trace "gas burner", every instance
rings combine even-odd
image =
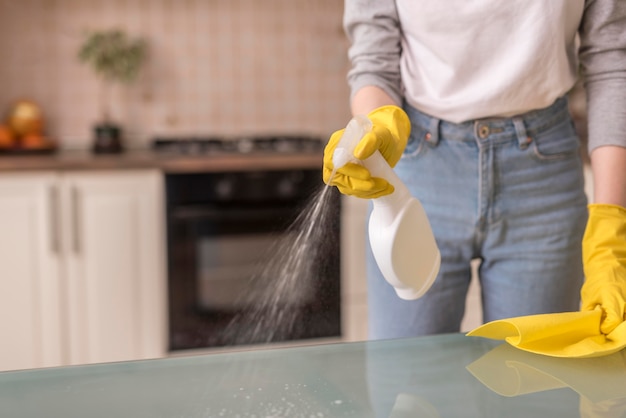
[[[193,155],[194,154],[205,154],[218,151],[223,148],[223,140],[215,138],[206,138],[201,140],[193,138],[177,138],[171,137],[169,138],[155,138],[152,142],[152,149],[160,153],[173,154]]]
[[[220,154],[228,153],[233,154],[268,153],[284,154],[301,153],[317,153],[322,151],[324,144],[320,138],[305,136],[249,136],[236,138],[155,138],[151,144],[154,151],[170,154],[197,155]]]

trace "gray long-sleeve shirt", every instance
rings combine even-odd
[[[572,87],[580,73],[584,78],[587,94],[589,150],[604,145],[626,146],[626,0],[509,0],[502,2],[482,0],[345,0],[344,28],[352,43],[349,53],[352,64],[348,80],[353,93],[367,85],[379,86],[400,104],[402,97],[419,109],[442,119],[458,122],[485,117],[508,116],[548,106]]]

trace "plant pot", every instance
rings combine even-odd
[[[110,123],[102,123],[95,126],[93,130],[94,134],[94,141],[92,149],[95,154],[111,154],[120,153],[123,151],[122,140],[122,129],[117,125]]]

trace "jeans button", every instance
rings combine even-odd
[[[490,129],[488,125],[480,125],[478,130],[478,134],[481,139],[483,139],[487,137],[490,133]]]

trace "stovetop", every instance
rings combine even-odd
[[[321,153],[326,143],[321,138],[310,136],[275,136],[244,136],[236,138],[203,137],[191,138],[160,137],[153,140],[152,145],[153,150],[160,153],[179,155],[208,155],[231,154],[251,154],[256,153],[279,154],[310,153]]]

